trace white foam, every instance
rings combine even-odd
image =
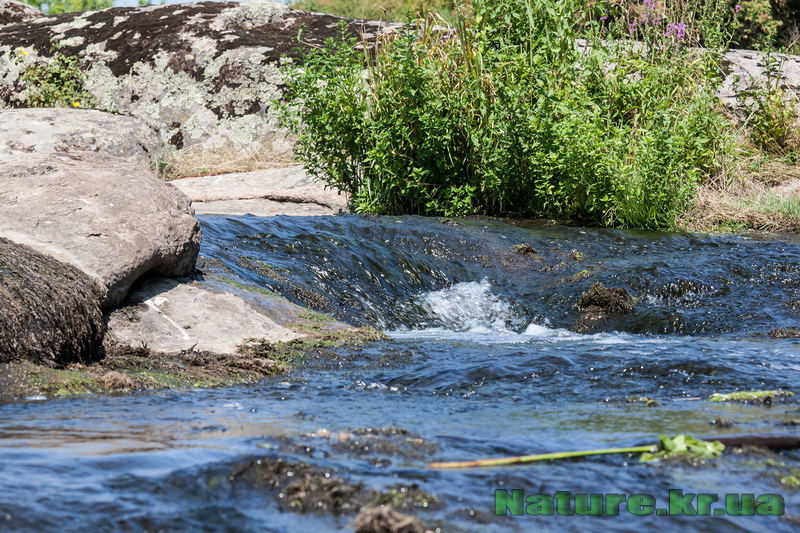
[[[509,325],[513,323],[515,317],[509,303],[492,293],[488,278],[478,282],[466,282],[458,283],[448,288],[419,295],[413,300],[417,308],[422,310],[428,320],[434,327],[450,331],[485,333],[510,332]]]

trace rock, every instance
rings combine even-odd
[[[59,108],[37,108],[33,109],[15,109],[3,111],[0,126],[0,156],[23,153],[74,152],[78,151],[101,152],[146,165],[155,164],[163,146],[156,130],[134,118],[91,110]]]
[[[339,35],[339,17],[295,11],[278,2],[255,2],[206,2],[144,7],[124,7],[56,15],[45,19],[7,27],[0,36],[0,101],[12,107],[22,105],[23,89],[15,57],[19,46],[29,52],[30,60],[51,55],[51,39],[60,42],[60,53],[79,56],[87,66],[87,89],[92,93],[98,108],[127,114],[158,125],[162,140],[178,149],[198,145],[211,148],[227,145],[249,150],[270,143],[276,151],[286,151],[285,131],[279,128],[270,102],[281,94],[282,77],[277,66],[283,61],[298,57],[298,31],[304,26],[304,41],[312,45],[322,45],[325,39]],[[348,20],[352,33],[369,39],[393,25],[370,21]]]
[[[0,333],[0,364],[22,359],[49,366],[60,366],[73,362],[85,362],[97,356],[105,329],[99,303],[101,288],[89,277],[74,267],[43,255],[27,247],[0,237]]]
[[[793,338],[800,338],[800,329],[786,328],[778,328],[771,330],[768,334],[770,337],[782,339]]]
[[[404,514],[394,510],[392,505],[363,508],[357,517],[354,526],[356,533],[425,533],[425,528],[421,523],[418,518],[413,516]]]
[[[580,295],[577,306],[580,313],[573,330],[580,333],[592,333],[618,329],[623,322],[622,317],[633,311],[638,302],[636,298],[630,296],[624,288],[607,288],[600,282],[595,282],[588,290]]]
[[[199,249],[200,227],[184,194],[135,164],[105,154],[84,153],[20,154],[0,159],[0,236],[30,247],[41,253],[76,267],[97,281],[101,287],[101,307],[107,309],[122,301],[132,283],[145,274],[172,276],[185,275],[193,270]]]
[[[0,25],[5,25],[35,20],[46,15],[43,12],[32,6],[23,2],[15,0],[0,0]]]
[[[776,81],[767,84],[770,74],[768,57],[766,53],[749,50],[729,50],[724,52],[724,58],[728,65],[724,80],[718,92],[719,96],[727,108],[734,110],[738,110],[737,94],[759,87],[775,86]],[[772,75],[778,75],[777,86],[788,90],[795,95],[800,94],[800,57],[786,54],[776,54],[771,55],[777,62],[777,70]]]
[[[536,249],[529,243],[522,243],[524,244],[515,245],[511,247],[511,252],[518,255],[529,256],[534,256],[538,253]]]
[[[590,312],[608,314],[629,313],[636,307],[636,299],[629,295],[624,288],[607,288],[600,282],[596,282],[590,288],[580,296],[577,307],[581,312]]]
[[[330,189],[326,190],[324,184],[309,176],[301,165],[284,168],[268,169],[249,172],[181,179],[170,182],[192,199],[193,206],[198,214],[226,214],[235,215],[252,214],[257,216],[290,215],[333,215],[348,211],[346,196]]]
[[[263,339],[269,342],[291,341],[301,335],[277,323],[270,314],[252,302],[233,294],[213,291],[206,284],[194,283],[180,283],[172,279],[156,278],[147,281],[130,295],[123,306],[109,315],[109,331],[116,343],[132,346],[146,345],[150,350],[160,352],[176,352],[194,350],[225,354],[233,352],[249,338]],[[303,313],[304,309],[295,306],[298,310],[295,314]],[[285,305],[292,306],[287,300]]]

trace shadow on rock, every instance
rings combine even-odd
[[[90,277],[71,266],[40,254],[25,246],[0,238],[0,329],[0,362],[24,360],[52,367],[91,360],[99,355],[105,328],[100,307],[100,288]]]

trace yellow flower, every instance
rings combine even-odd
[[[80,102],[73,102],[73,106],[76,107],[80,107]]]
[[[24,48],[20,48],[19,50],[22,55],[28,55],[28,53]]]

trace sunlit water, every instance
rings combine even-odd
[[[793,473],[800,476],[800,453],[730,454],[702,466],[640,464],[635,456],[620,455],[483,470],[433,471],[428,462],[642,444],[679,432],[701,437],[736,435],[797,435],[800,411],[795,400],[766,407],[707,402],[713,392],[784,388],[800,392],[800,340],[769,338],[771,329],[800,327],[800,246],[795,242],[588,229],[477,220],[457,222],[412,217],[371,219],[351,216],[308,218],[204,217],[203,270],[209,284],[223,276],[274,291],[355,324],[375,326],[389,333],[391,340],[310,358],[289,375],[255,385],[222,389],[21,401],[0,406],[0,531],[349,531],[354,514],[293,513],[275,492],[229,483],[231,472],[253,457],[304,462],[370,488],[417,484],[440,502],[414,511],[424,523],[445,531],[794,531],[798,523],[773,517],[512,517],[494,518],[494,489],[523,489],[528,493],[650,493],[663,504],[669,489],[703,493],[775,493],[785,497],[787,514],[800,515],[800,492],[780,483]],[[625,288],[640,299],[636,311],[586,333],[576,333],[577,297],[595,281]],[[395,454],[387,448],[341,446],[335,435],[391,426],[409,431],[426,444]],[[655,408],[626,400],[641,395],[660,402]],[[514,254],[512,246],[528,243],[537,254]]]

